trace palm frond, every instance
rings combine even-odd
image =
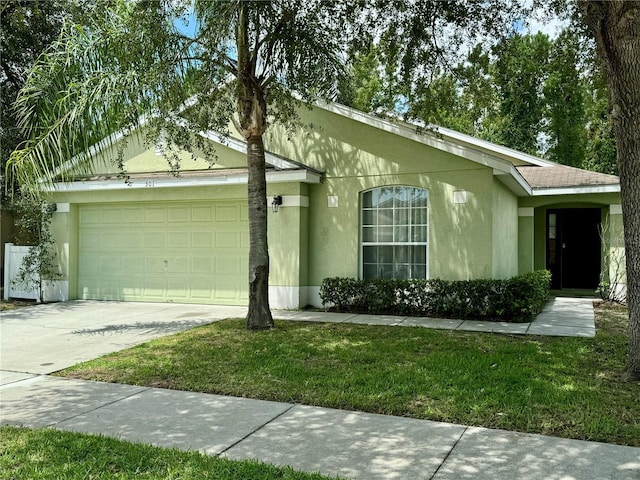
[[[66,25],[59,39],[35,64],[15,104],[20,117],[19,126],[28,140],[12,154],[7,164],[7,175],[12,176],[25,188],[37,191],[58,181],[66,181],[77,175],[89,175],[95,169],[94,156],[103,162],[117,162],[117,159],[99,156],[123,138],[114,132],[130,132],[139,126],[142,115],[156,111],[158,120],[164,118],[161,112],[175,109],[189,94],[188,70],[192,65],[187,58],[191,47],[190,40],[178,34],[171,23],[155,24],[155,41],[149,41],[149,32],[142,28],[135,15],[111,14],[90,26]],[[101,148],[94,148],[102,140]]]

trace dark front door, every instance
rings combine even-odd
[[[601,212],[600,208],[577,208],[573,209],[548,209],[547,214],[547,268],[552,274],[552,288],[557,289],[567,288],[584,289],[596,289],[599,282],[601,263],[601,243],[600,234]]]

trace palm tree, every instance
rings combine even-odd
[[[66,25],[60,38],[34,66],[16,104],[21,119],[20,126],[28,141],[12,154],[7,169],[25,189],[37,194],[45,185],[92,173],[93,157],[106,149],[97,147],[122,145],[120,131],[128,135],[143,124],[146,142],[152,143],[163,137],[169,146],[166,156],[171,170],[180,170],[176,150],[200,148],[215,162],[215,153],[203,138],[192,133],[213,130],[228,135],[231,122],[247,143],[249,231],[250,235],[249,268],[249,308],[245,325],[250,329],[265,329],[273,326],[268,297],[269,260],[267,244],[267,219],[264,135],[270,124],[296,125],[300,121],[296,113],[301,103],[334,96],[342,73],[345,26],[357,13],[350,2],[286,1],[139,0],[135,2],[119,2],[115,8],[104,7],[87,26]],[[178,27],[188,20],[196,21],[192,34],[186,34]],[[122,167],[121,152],[116,162]]]

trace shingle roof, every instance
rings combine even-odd
[[[619,184],[619,177],[580,169],[562,165],[556,165],[554,166],[517,166],[516,168],[533,189],[538,189],[606,185],[615,185]]]

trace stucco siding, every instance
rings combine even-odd
[[[418,172],[447,172],[482,167],[476,163],[399,136],[321,109],[305,110],[300,111],[304,124],[313,124],[314,128],[300,128],[296,136],[290,140],[282,128],[274,127],[266,137],[265,144],[268,150],[304,164],[324,172],[326,178],[338,178]]]
[[[309,186],[310,203],[309,214],[309,285],[318,286],[324,278],[332,276],[360,277],[360,196],[363,191],[382,186],[399,185],[420,187],[429,191],[428,274],[430,278],[464,279],[489,277],[493,274],[492,223],[493,193],[493,173],[491,169],[452,154],[371,127],[322,110],[303,111],[303,121],[322,126],[297,136],[293,141],[284,140],[285,135],[272,134],[267,141],[267,148],[275,153],[306,164],[324,172],[323,183]],[[466,192],[465,203],[454,202],[455,192]],[[330,196],[337,206],[328,206]]]
[[[604,279],[609,282],[614,291],[622,295],[626,295],[626,287],[627,281],[626,274],[625,253],[624,236],[623,219],[621,213],[606,212],[605,218],[603,224],[605,227],[605,242],[603,246],[605,250],[603,256],[604,268],[607,275]]]
[[[518,271],[518,198],[496,179],[494,179],[492,218],[492,245],[493,253],[492,278],[505,278],[516,275]]]
[[[462,279],[490,277],[492,272],[491,173],[487,168],[486,172],[481,170],[450,173],[444,177],[440,174],[406,174],[363,176],[356,178],[327,179],[323,184],[310,186],[311,200],[309,215],[309,285],[319,285],[324,278],[334,276],[360,277],[360,193],[371,188],[393,185],[415,186],[427,189],[429,194],[428,277],[433,278]],[[454,204],[454,193],[458,191],[467,191],[467,201],[463,204]],[[328,197],[337,198],[338,207],[328,207]]]
[[[534,226],[534,213],[532,208],[530,212],[518,216],[518,273],[521,274],[529,273],[535,269],[534,264],[535,229]]]
[[[156,151],[156,146],[146,144],[143,131],[139,134],[133,134],[115,145],[106,148],[93,159],[93,174],[102,175],[126,173],[143,173],[166,172],[170,170],[170,164],[160,151]],[[204,152],[194,147],[193,152],[189,152],[180,150],[175,152],[176,157],[171,159],[172,163],[178,160],[180,171],[188,171],[214,169],[239,168],[246,167],[246,155],[225,145],[211,143],[214,148],[213,155],[208,157]],[[117,165],[120,158],[122,162],[122,169]]]
[[[301,183],[318,180],[317,172],[293,178],[276,171],[283,183],[269,183],[267,199],[270,264],[270,286],[276,294],[284,296],[292,307],[305,305],[307,292],[313,297],[324,278],[336,276],[362,277],[361,194],[371,189],[388,186],[418,187],[428,191],[427,277],[454,280],[489,278],[504,278],[536,268],[545,268],[545,216],[547,208],[619,204],[619,194],[573,195],[518,198],[514,192],[524,195],[528,192],[516,183],[512,190],[499,181],[497,175],[510,173],[504,155],[479,152],[472,146],[445,142],[442,137],[432,136],[428,145],[404,130],[399,134],[388,122],[383,129],[321,108],[299,110],[302,122],[314,128],[301,128],[293,135],[273,125],[265,137],[266,151],[322,172],[321,183]],[[84,275],[90,250],[80,248],[81,213],[93,211],[86,206],[93,205],[98,216],[102,206],[113,205],[143,207],[159,205],[166,209],[221,204],[242,206],[244,213],[235,215],[237,230],[245,233],[247,185],[233,183],[205,186],[192,179],[203,178],[200,173],[185,177],[184,186],[140,182],[131,188],[111,182],[108,190],[58,192],[51,194],[51,201],[64,203],[67,207],[54,215],[53,227],[62,268],[68,281],[71,298],[79,294],[78,278]],[[138,137],[132,139],[123,151],[123,173],[152,173],[168,171],[167,161]],[[217,144],[213,165],[199,151],[179,153],[180,167],[183,171],[246,167],[246,156],[235,148]],[[116,164],[117,148],[112,146],[97,162],[96,173],[105,175],[120,173]],[[271,211],[269,203],[274,195],[282,195],[286,201],[277,213]],[[168,231],[178,231],[180,225],[167,223]],[[244,259],[247,251],[233,254]],[[421,235],[419,242],[421,250],[424,239]],[[401,210],[412,212],[405,204]],[[510,159],[515,165],[523,161]],[[527,209],[527,216],[518,214]],[[96,182],[91,187],[103,187]]]
[[[393,185],[415,186],[427,189],[429,194],[428,275],[431,278],[462,279],[477,278],[487,278],[491,276],[491,205],[491,172],[471,171],[443,178],[439,175],[425,174],[421,175],[403,174],[354,178],[328,179],[322,184],[312,186],[309,225],[309,285],[319,285],[324,278],[334,276],[360,277],[360,193],[375,187]],[[463,204],[454,204],[455,191],[467,191],[467,202]],[[338,207],[328,207],[328,200],[330,196],[337,200]]]

